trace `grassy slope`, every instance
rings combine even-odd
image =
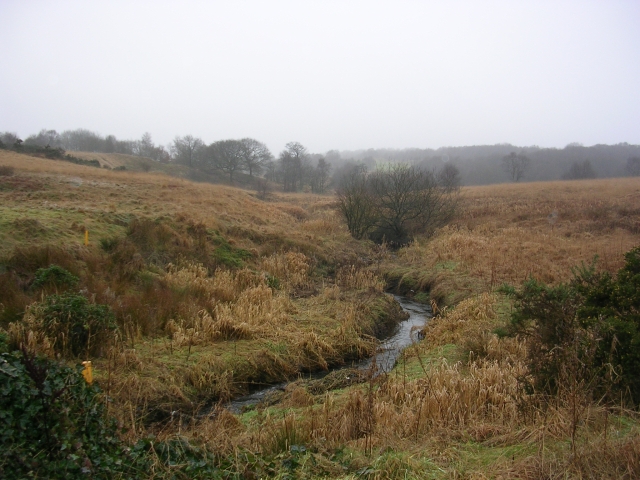
[[[511,304],[492,291],[503,282],[518,284],[531,275],[553,284],[570,279],[572,267],[599,256],[599,268],[614,272],[623,265],[623,254],[637,244],[640,231],[640,179],[505,185],[464,189],[460,216],[429,241],[419,240],[394,255],[383,256],[379,267],[398,290],[415,295],[428,288],[442,310],[426,330],[426,340],[405,352],[405,357],[386,380],[310,398],[306,384],[292,386],[281,406],[245,415],[248,427],[235,437],[240,445],[258,431],[267,431],[271,438],[303,443],[317,448],[316,462],[323,467],[308,468],[306,475],[322,473],[352,479],[364,473],[370,478],[635,478],[640,468],[640,434],[636,413],[604,409],[587,397],[561,398],[547,411],[520,390],[517,379],[526,373],[526,343],[519,339],[500,340],[490,332],[508,318]],[[574,451],[570,439],[573,425],[578,426]],[[263,449],[276,448],[265,442]]]
[[[0,177],[0,253],[9,267],[3,279],[29,285],[35,269],[55,256],[81,277],[81,287],[98,301],[109,304],[117,314],[123,344],[115,351],[95,360],[98,380],[109,375],[109,387],[123,403],[146,405],[140,422],[179,408],[192,412],[204,403],[239,394],[255,383],[271,382],[294,376],[302,370],[324,368],[366,353],[375,346],[370,337],[397,312],[381,292],[380,282],[371,293],[359,292],[344,280],[337,286],[331,277],[323,279],[318,274],[334,275],[341,265],[354,263],[363,254],[362,246],[352,240],[337,220],[329,197],[302,195],[274,195],[269,203],[256,199],[252,193],[229,187],[193,183],[153,172],[117,172],[0,151],[0,165],[15,167],[15,175]],[[14,296],[25,305],[39,298],[40,292],[16,290]],[[147,266],[131,277],[126,270],[141,257]],[[193,262],[204,260],[214,277],[199,274]],[[120,239],[112,253],[104,254],[100,244]],[[279,290],[269,289],[264,281],[266,273],[277,279]],[[63,247],[63,252],[49,252],[44,260],[42,251],[51,245]],[[139,229],[132,235],[130,225],[147,220]],[[168,276],[168,262],[180,264]],[[85,228],[89,233],[89,246],[83,246]],[[189,279],[198,282],[199,290],[192,286]],[[259,306],[252,305],[251,294]],[[200,257],[188,257],[197,251]]]
[[[530,275],[552,283],[569,279],[571,267],[599,255],[601,267],[613,272],[622,265],[622,254],[637,244],[640,227],[640,180],[634,179],[507,185],[464,189],[460,216],[428,242],[419,240],[396,254],[373,254],[349,238],[333,212],[330,198],[305,195],[278,196],[270,203],[257,201],[250,193],[224,187],[194,184],[157,174],[112,172],[39,160],[0,151],[0,165],[14,165],[19,175],[0,179],[2,252],[7,255],[19,244],[62,243],[81,249],[83,225],[92,232],[91,239],[126,234],[125,219],[187,216],[222,234],[230,244],[252,252],[251,268],[264,271],[274,252],[298,251],[314,259],[315,273],[334,275],[336,266],[353,264],[365,257],[401,291],[430,289],[441,307],[454,304],[427,331],[427,340],[410,349],[387,380],[314,396],[303,382],[290,386],[281,405],[235,417],[221,411],[189,427],[187,420],[166,424],[161,434],[172,435],[178,431],[222,454],[234,456],[237,470],[289,473],[302,477],[313,476],[387,478],[455,478],[630,477],[639,471],[640,443],[637,423],[630,412],[612,412],[583,401],[576,452],[569,445],[572,416],[563,398],[548,412],[530,405],[525,415],[520,407],[527,404],[515,380],[526,371],[522,360],[526,346],[520,340],[499,341],[489,332],[507,317],[510,306],[492,291],[502,282],[518,283]],[[358,278],[327,279],[324,288],[313,278],[293,287],[282,272],[285,298],[275,295],[285,324],[243,341],[215,341],[210,348],[202,344],[176,346],[166,337],[133,335],[102,370],[103,374],[113,363],[122,373],[106,383],[127,413],[152,400],[173,409],[182,396],[198,401],[213,377],[221,388],[229,388],[222,374],[231,364],[236,371],[258,363],[281,373],[293,361],[331,356],[323,342],[340,326],[364,321],[358,312],[368,313],[376,294],[357,292],[358,286],[369,285],[374,292],[378,283],[361,270]],[[246,453],[258,451],[277,466],[268,468]],[[290,445],[306,445],[305,453],[290,453]],[[132,418],[138,429],[143,427],[142,418]],[[484,352],[482,357],[469,356],[469,351]]]

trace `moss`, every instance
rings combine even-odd
[[[230,268],[241,268],[244,264],[244,262],[252,257],[252,254],[246,250],[233,247],[226,242],[214,250],[213,257],[216,262]]]
[[[418,292],[417,294],[413,296],[413,300],[417,302],[425,304],[429,304],[430,300],[430,295],[426,292]]]

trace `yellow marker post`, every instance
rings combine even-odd
[[[84,367],[82,374],[88,384],[92,384],[93,380],[92,363],[91,361],[83,361],[82,364]]]
[[[89,242],[89,234],[88,230],[85,230],[84,241],[84,245],[87,246],[88,246]]]

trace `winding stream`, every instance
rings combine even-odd
[[[430,306],[413,301],[405,297],[394,295],[396,300],[405,312],[409,314],[409,318],[399,323],[394,332],[381,343],[375,355],[352,366],[362,370],[369,370],[375,361],[376,376],[392,370],[403,349],[418,340],[418,332],[431,315],[431,310]],[[228,403],[225,407],[233,413],[240,413],[245,409],[261,402],[269,395],[276,391],[284,389],[289,382],[285,382],[264,388],[246,396],[240,397]],[[327,371],[310,376],[314,378],[320,378],[331,372]]]

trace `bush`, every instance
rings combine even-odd
[[[143,438],[129,448],[121,439],[115,420],[106,415],[102,392],[96,384],[86,384],[81,372],[83,367],[71,368],[50,360],[36,357],[24,351],[7,353],[4,336],[0,335],[0,478],[12,479],[35,478],[59,479],[78,478],[106,479],[119,478],[228,478],[232,465],[223,458],[219,459],[227,468],[226,472],[221,471],[215,455],[180,438],[156,441],[152,438]]]
[[[585,299],[578,312],[579,317],[584,324],[592,329],[597,329],[601,338],[596,355],[596,361],[604,366],[610,363],[618,369],[619,379],[618,389],[624,393],[628,391],[632,400],[636,405],[640,404],[640,335],[640,247],[636,247],[625,255],[626,263],[614,277],[607,273],[586,278],[578,277],[577,290]]]
[[[532,279],[524,283],[522,289],[503,288],[504,292],[515,298],[515,308],[505,333],[525,335],[530,338],[529,357],[529,367],[534,379],[532,386],[537,389],[555,394],[566,379],[590,385],[595,393],[613,400],[623,394],[635,405],[640,404],[640,297],[640,247],[636,247],[625,255],[626,263],[616,276],[605,273],[596,273],[594,265],[575,269],[572,282],[551,287]]]
[[[367,237],[379,244],[387,243],[393,247],[399,247],[408,244],[412,237],[419,234],[431,235],[437,228],[449,223],[456,210],[458,191],[450,185],[442,185],[435,173],[403,164],[387,166],[369,174],[362,168],[356,168],[343,180],[337,192],[338,198],[338,208],[352,236],[358,239]]]
[[[31,306],[22,322],[13,325],[10,331],[14,333],[14,341],[17,345],[29,343],[29,337],[34,334],[44,336],[55,353],[65,356],[101,355],[101,351],[116,327],[115,318],[109,307],[105,305],[90,304],[86,298],[78,294],[65,293],[60,295],[49,295],[41,303]]]
[[[53,265],[59,266],[72,273],[77,270],[77,262],[72,252],[57,246],[51,245],[32,245],[34,246],[16,247],[12,255],[7,259],[2,262],[6,265],[8,271],[15,273],[24,282],[23,286],[25,287],[30,284],[33,280],[35,272],[39,269],[46,269]]]
[[[32,285],[33,288],[38,288],[50,286],[56,287],[73,287],[77,285],[80,279],[63,268],[56,265],[52,265],[46,268],[41,268],[36,271],[34,281]]]
[[[103,405],[100,400],[100,390],[97,386],[87,384],[80,373],[81,367],[73,369],[45,359],[37,358],[26,353],[0,353],[0,459],[0,478],[110,478],[119,473],[134,472],[133,459],[128,456],[118,437],[115,422],[105,417]]]

